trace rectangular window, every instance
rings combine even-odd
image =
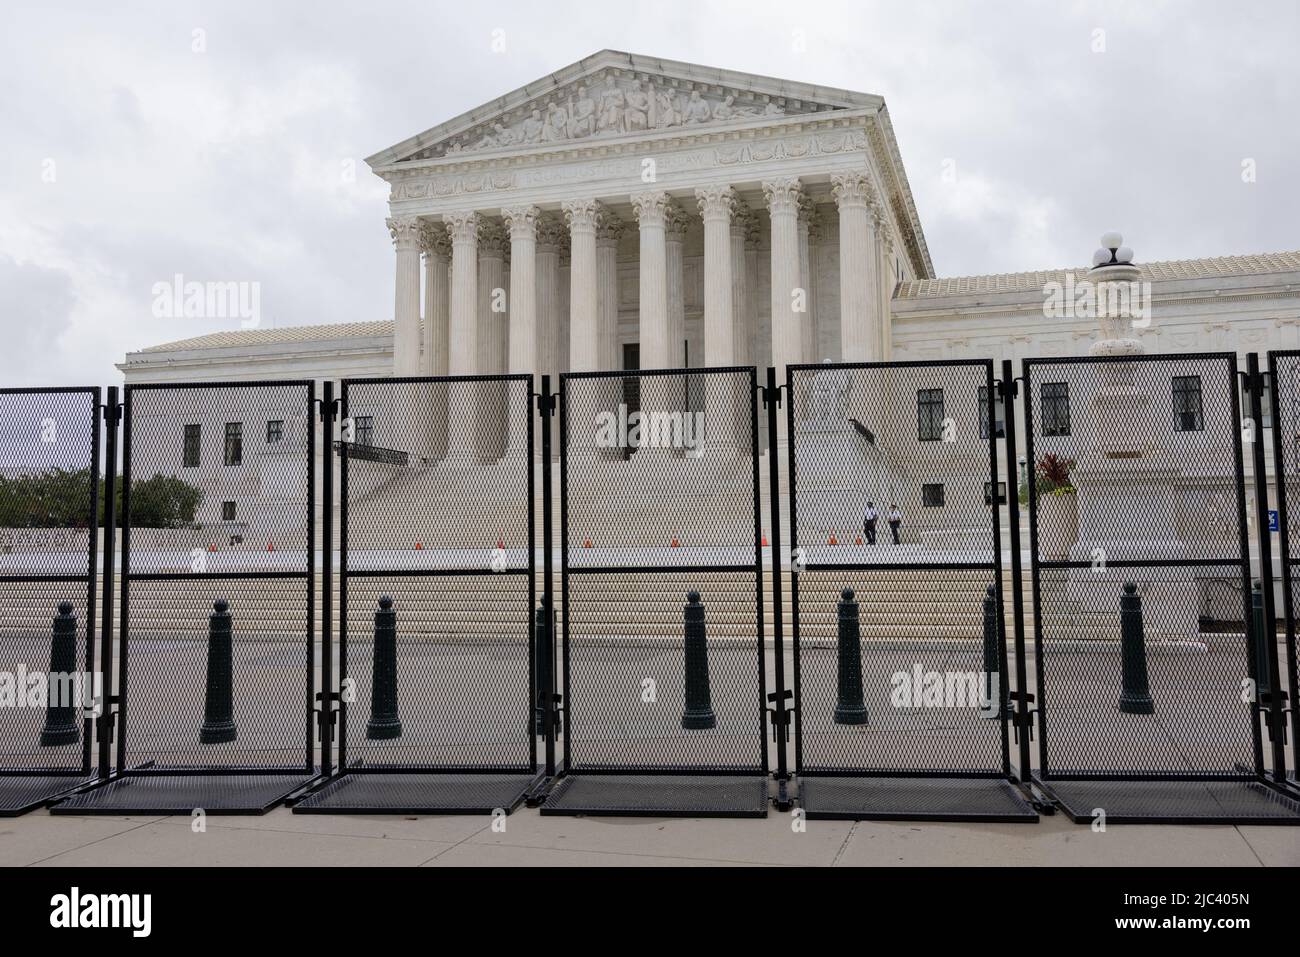
[[[989,406],[989,389],[982,385],[978,390],[978,395],[980,430],[980,439],[988,440]],[[995,434],[997,438],[1005,438],[1005,425],[1004,410],[1001,403],[995,403],[994,410]]]
[[[266,426],[266,440],[267,444],[272,444],[281,441],[283,434],[283,420],[269,420]]]
[[[373,446],[373,416],[357,416],[354,420],[354,441],[356,445],[365,446]]]
[[[920,441],[941,441],[943,432],[944,408],[943,389],[923,389],[917,391],[918,437]]]
[[[998,482],[997,489],[997,503],[1000,505],[1005,505],[1007,501],[1006,494],[1006,482]],[[992,492],[992,485],[988,482],[984,482],[984,490],[985,504],[990,506],[993,504],[991,492]]]
[[[232,522],[236,520],[236,503],[232,501],[227,501],[222,503],[222,519],[226,522]]]
[[[1067,436],[1071,435],[1069,396],[1068,382],[1049,382],[1042,385],[1040,393],[1042,409],[1041,413],[1042,435],[1047,436]]]
[[[226,466],[237,466],[242,464],[242,423],[225,423],[225,436],[224,461]]]
[[[1203,431],[1203,416],[1201,381],[1200,376],[1179,376],[1172,379],[1173,400],[1175,419],[1175,427],[1177,431]]]
[[[189,468],[200,467],[201,429],[200,424],[189,424],[184,426],[183,466]]]
[[[922,484],[922,505],[925,507],[941,507],[945,505],[944,492],[944,485],[941,483]]]

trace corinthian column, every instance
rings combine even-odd
[[[817,361],[820,351],[815,287],[816,283],[815,265],[816,261],[816,245],[820,237],[821,227],[820,218],[812,199],[805,194],[800,203],[798,225],[800,272],[804,290],[805,312],[801,326],[801,356],[805,362]]]
[[[601,205],[591,198],[564,202],[562,206],[570,231],[571,255],[570,288],[570,372],[595,372],[600,366],[598,342],[599,296],[597,269],[597,250],[596,229],[603,210]]]
[[[538,278],[536,270],[537,222],[541,211],[535,206],[520,206],[502,209],[503,220],[510,234],[511,252],[508,353],[509,357],[508,371],[512,374],[532,374],[536,363]],[[527,412],[511,407],[508,452],[523,452],[527,444],[528,426]]]
[[[610,211],[605,209],[600,218],[596,232],[597,280],[598,289],[597,306],[598,313],[596,343],[598,370],[614,370],[620,368],[618,349],[618,243],[626,228],[625,224]],[[622,378],[612,377],[605,381],[601,395],[602,405],[615,412],[622,400]],[[606,450],[606,458],[622,458],[624,452],[620,447]]]
[[[480,225],[479,235],[478,326],[477,357],[479,374],[498,375],[505,372],[507,360],[508,303],[505,260],[510,241],[504,226],[487,220]],[[478,385],[478,410],[479,454],[490,460],[499,458],[505,448],[507,411],[504,385],[498,382],[483,382]]]
[[[877,337],[880,358],[885,361],[892,357],[892,317],[891,313],[892,297],[895,284],[894,258],[895,238],[892,229],[877,207],[877,214],[875,218],[879,252],[879,266],[875,273],[877,312]]]
[[[772,360],[780,382],[785,380],[787,365],[802,362],[801,327],[804,316],[799,310],[801,300],[805,299],[800,270],[798,234],[798,208],[802,193],[800,181],[795,177],[762,183],[770,215],[771,227],[771,291]]]
[[[451,283],[449,329],[449,374],[453,376],[473,375],[476,371],[477,351],[478,272],[477,251],[478,247],[479,215],[473,211],[459,211],[442,216],[452,243]],[[449,384],[448,393],[448,459],[471,462],[474,457],[474,394],[468,383]]]
[[[832,175],[832,187],[839,213],[839,229],[841,337],[841,355],[844,362],[881,361],[878,277],[880,258],[873,221],[874,189],[867,175],[861,171]]]
[[[663,368],[669,365],[668,326],[668,289],[665,228],[669,199],[664,191],[635,194],[630,198],[639,226],[640,252],[639,293],[639,317],[640,367],[649,369]]]
[[[423,333],[424,347],[419,375],[425,376],[444,376],[448,375],[450,268],[451,241],[445,226],[440,223],[424,223],[420,233],[420,245],[425,258],[425,293]],[[447,410],[445,386],[438,385],[430,389],[430,432],[429,455],[436,460],[446,455],[447,435]]]
[[[420,362],[420,258],[419,237],[420,221],[417,217],[389,218],[387,222],[396,252],[395,299],[394,315],[395,323],[393,371],[394,376],[410,376],[418,374]]]
[[[703,220],[705,289],[704,320],[704,365],[714,367],[735,365],[731,220],[736,201],[735,192],[728,186],[714,186],[695,190]],[[705,428],[709,445],[737,446],[737,429],[740,397],[737,393],[738,377],[712,377],[706,380]]]
[[[749,325],[750,314],[746,248],[746,237],[752,217],[751,211],[737,197],[729,228],[732,290],[732,336],[734,360],[737,365],[755,365],[751,352]]]
[[[686,367],[685,340],[685,304],[683,247],[689,219],[680,207],[671,202],[667,208],[665,222],[667,297],[667,327],[668,365],[673,368],[682,368]]]

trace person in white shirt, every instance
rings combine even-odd
[[[864,531],[868,545],[876,545],[876,528],[878,517],[878,513],[874,506],[874,502],[868,501],[864,515]]]
[[[894,544],[899,546],[900,542],[899,533],[902,519],[902,515],[896,504],[891,504],[887,517],[888,523],[890,527]]]

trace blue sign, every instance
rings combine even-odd
[[[1279,517],[1278,510],[1268,510],[1268,527],[1270,532],[1275,532],[1279,531]]]

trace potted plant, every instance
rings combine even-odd
[[[1039,555],[1051,561],[1068,559],[1071,548],[1078,538],[1077,492],[1070,479],[1070,472],[1076,464],[1073,460],[1061,458],[1054,454],[1047,454],[1038,459],[1035,470],[1035,484],[1037,504],[1037,520]]]

